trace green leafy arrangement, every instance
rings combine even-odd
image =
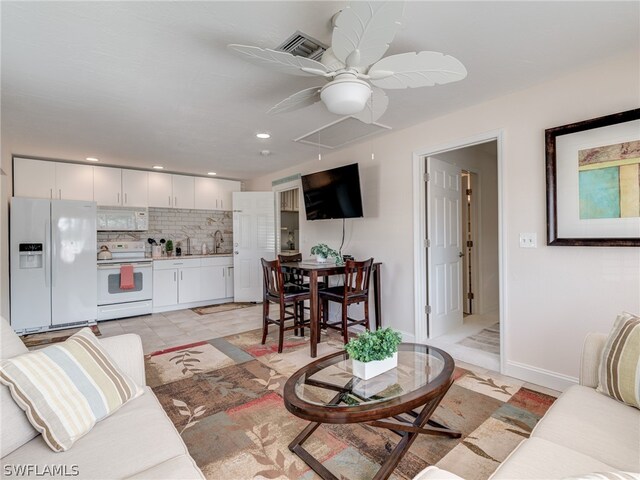
[[[367,331],[360,333],[357,337],[350,340],[345,347],[348,353],[350,358],[363,362],[368,362],[378,360],[383,360],[392,356],[397,350],[398,345],[401,343],[402,338],[400,333],[389,328],[372,331]]]
[[[337,265],[343,265],[343,260],[339,252],[331,248],[325,244],[317,244],[311,248],[310,254],[315,255],[325,258],[329,258],[331,257],[335,259]]]
[[[172,240],[167,240],[165,246],[165,250],[168,252],[172,252],[173,250],[173,244]]]

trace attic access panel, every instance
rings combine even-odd
[[[345,117],[326,125],[295,139],[295,142],[303,143],[314,146],[331,149],[338,148],[342,146],[391,129],[391,127],[377,123],[366,124],[352,117]]]

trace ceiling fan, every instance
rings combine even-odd
[[[384,113],[388,105],[388,98],[382,89],[398,89],[422,87],[459,81],[466,77],[467,72],[463,64],[455,58],[438,52],[426,51],[405,53],[383,57],[401,24],[404,7],[403,2],[364,2],[354,1],[333,17],[333,30],[331,47],[324,52],[320,62],[288,53],[259,47],[231,44],[227,46],[242,54],[246,60],[289,74],[301,76],[321,76],[329,81],[326,85],[313,87],[295,93],[270,109],[268,113],[280,113],[292,111],[322,101],[330,112],[341,115],[350,115],[366,123],[373,123]]]

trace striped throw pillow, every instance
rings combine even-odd
[[[599,382],[597,391],[607,395],[619,401],[640,409],[640,317],[625,312],[617,317],[611,332],[604,347],[599,369]]]
[[[84,328],[64,342],[0,362],[0,382],[8,386],[14,400],[25,412],[30,422],[42,435],[47,444],[56,452],[66,451],[80,438],[89,432],[96,423],[113,413],[126,402],[142,394],[143,390],[126,375],[119,370],[89,328]]]

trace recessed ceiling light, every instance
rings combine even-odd
[[[162,166],[156,165],[152,167],[153,169],[162,170],[165,168]]]
[[[272,153],[268,150],[264,150],[260,151],[260,153],[262,156],[268,156]]]
[[[256,134],[256,137],[262,139],[267,139],[271,137],[271,135],[270,134],[265,132],[266,133],[260,133]]]
[[[208,172],[208,175],[215,176],[213,175],[217,175],[217,173],[215,172]]]
[[[89,161],[94,162],[98,162],[99,160],[98,158],[92,157],[86,157],[86,160]]]

